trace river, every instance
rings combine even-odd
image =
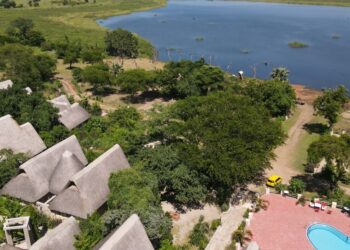
[[[149,40],[158,51],[159,59],[164,61],[185,59],[192,60],[204,57],[208,63],[219,66],[225,70],[234,73],[242,69],[246,75],[267,79],[272,69],[280,66],[287,67],[290,71],[290,81],[319,89],[343,84],[350,89],[350,8],[344,7],[316,6],[264,3],[192,0],[170,0],[166,7],[122,16],[115,16],[96,21],[101,25],[110,29],[122,28],[132,31]],[[293,41],[298,41],[308,44],[308,48],[292,48],[287,44]]]

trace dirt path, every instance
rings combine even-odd
[[[73,84],[67,80],[63,79],[60,79],[60,81],[66,94],[74,97],[75,100],[78,101],[81,99]]]
[[[172,227],[173,243],[176,245],[182,245],[188,242],[188,238],[190,233],[193,229],[193,228],[198,222],[201,215],[205,216],[204,217],[204,221],[210,223],[215,219],[220,218],[220,210],[215,206],[206,204],[203,208],[199,209],[192,209],[180,214],[179,220],[173,220],[173,229]],[[172,213],[176,212],[175,208],[170,204],[166,202],[162,202],[163,211]]]
[[[288,183],[292,176],[300,174],[293,165],[295,155],[292,153],[296,151],[300,141],[303,134],[307,133],[303,128],[304,124],[310,122],[313,118],[313,108],[309,103],[304,105],[299,105],[300,113],[298,118],[294,125],[289,129],[288,134],[288,138],[283,145],[279,146],[274,152],[277,158],[271,162],[273,169],[267,171],[267,175],[276,174],[282,176],[285,183]]]
[[[215,232],[210,241],[205,250],[223,250],[231,243],[232,237],[232,233],[236,230],[243,219],[243,216],[247,208],[251,208],[251,204],[246,204],[232,207],[227,211],[222,214],[221,219],[222,224],[221,225]]]

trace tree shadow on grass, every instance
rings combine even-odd
[[[150,102],[156,99],[161,98],[165,101],[168,101],[173,98],[169,97],[168,97],[161,94],[157,91],[145,91],[140,94],[136,95],[129,95],[125,97],[121,98],[121,99],[127,103],[136,104],[143,104],[147,102]]]
[[[320,173],[322,174],[313,174],[315,175],[309,174],[299,175],[293,178],[301,180],[306,184],[306,191],[311,192],[316,192],[319,194],[327,194],[327,193],[331,188],[331,183],[325,178],[324,174]]]
[[[306,123],[308,124],[304,124],[303,128],[310,133],[314,133],[322,135],[328,133],[329,133],[329,127],[327,125],[320,123]]]

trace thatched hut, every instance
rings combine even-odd
[[[0,150],[5,148],[10,149],[15,153],[25,153],[29,156],[33,156],[41,152],[46,149],[46,146],[41,138],[34,128],[30,123],[26,123],[22,125],[18,125],[18,124],[10,115],[6,115],[0,118]]]
[[[64,221],[54,229],[48,231],[43,237],[33,244],[30,250],[75,250],[74,243],[75,239],[75,235],[79,234],[80,230],[78,222],[72,216]]]
[[[57,196],[49,205],[50,210],[83,218],[86,218],[100,207],[106,202],[109,191],[108,182],[111,173],[129,167],[129,163],[121,147],[117,144],[102,155],[86,167],[70,178],[70,186]]]
[[[78,126],[84,122],[89,119],[90,116],[88,112],[77,103],[75,103],[71,105],[68,99],[65,95],[62,95],[58,97],[51,100],[50,101],[54,107],[58,108],[59,110],[59,121],[67,128],[71,130],[72,129]]]
[[[6,184],[1,191],[1,194],[4,194],[21,199],[28,202],[35,202],[49,193],[56,194],[60,193],[68,184],[72,176],[77,173],[88,163],[86,158],[76,137],[72,136],[57,144],[29,160],[20,166],[20,174]]]
[[[96,246],[93,250],[116,250],[120,249],[127,250],[140,250],[138,249],[147,250],[152,250],[154,249],[147,235],[144,227],[139,218],[136,214],[133,214],[116,230],[109,235]]]

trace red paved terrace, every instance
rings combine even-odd
[[[262,210],[254,214],[249,228],[253,234],[253,238],[258,244],[261,250],[312,250],[314,249],[308,239],[306,234],[308,226],[314,223],[325,223],[334,227],[340,230],[345,234],[350,235],[350,217],[344,214],[338,209],[332,209],[332,214],[327,214],[327,210],[317,212],[306,203],[304,207],[300,205],[296,205],[296,199],[285,197],[275,194],[263,195],[263,199],[267,200],[271,203],[266,211]]]

